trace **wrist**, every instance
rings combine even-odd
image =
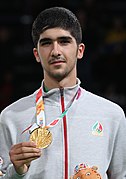
[[[21,176],[26,174],[28,170],[29,167],[26,165],[23,166],[19,168],[16,168],[15,166],[15,170],[17,174],[17,175]]]

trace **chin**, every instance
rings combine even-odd
[[[59,82],[63,80],[65,78],[66,78],[67,75],[62,73],[54,73],[56,74],[51,74],[51,78],[52,78]]]

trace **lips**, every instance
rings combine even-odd
[[[59,59],[54,58],[50,60],[49,59],[49,64],[54,64],[63,63],[67,62],[62,58],[57,58]]]
[[[50,63],[51,64],[56,64],[61,63],[65,63],[65,61],[57,60]]]

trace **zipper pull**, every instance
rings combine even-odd
[[[64,88],[62,86],[60,89],[60,93],[62,97],[64,96],[63,91],[64,93]]]

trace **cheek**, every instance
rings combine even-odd
[[[42,59],[48,59],[50,52],[48,48],[39,48],[38,50],[39,54],[39,57]]]
[[[77,58],[77,52],[73,50],[69,51],[68,52],[66,55],[66,56],[69,62],[70,61],[72,63],[74,63]]]
[[[40,55],[40,57],[41,61],[45,61],[46,58],[47,60],[47,56],[45,52],[43,53],[38,54]]]
[[[77,58],[77,51],[78,51],[76,46],[71,46],[69,47],[68,47],[62,50],[62,53],[67,56],[75,58],[76,56]]]
[[[47,62],[45,58],[42,58],[41,60],[41,64],[44,68],[45,67],[47,66]]]
[[[44,66],[48,63],[48,58],[49,60],[48,54],[46,52],[42,52],[39,54],[41,65]]]

